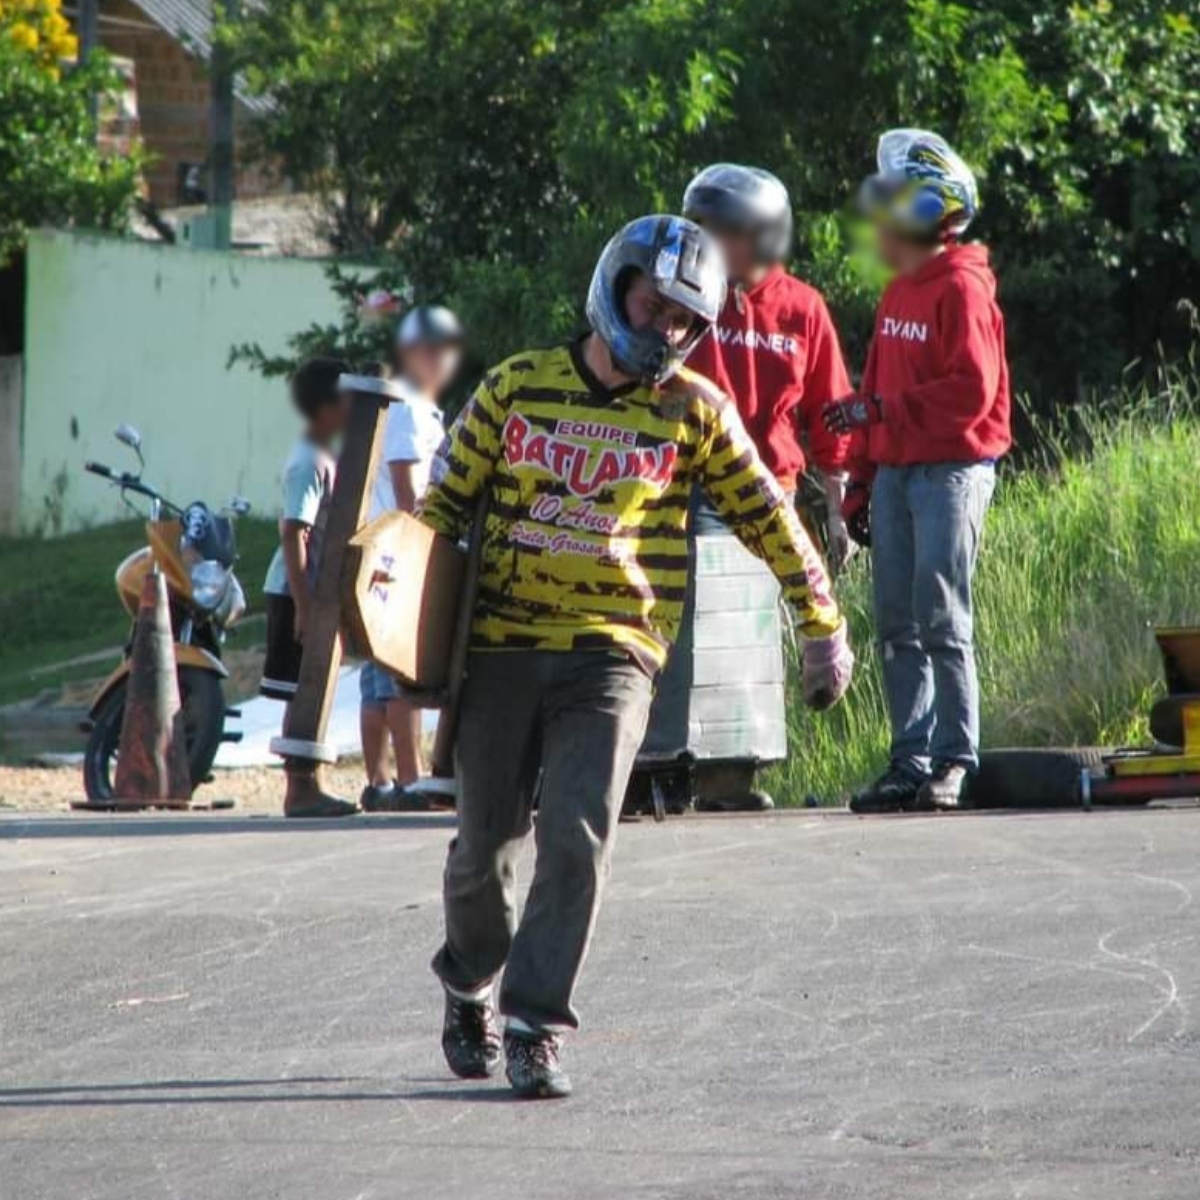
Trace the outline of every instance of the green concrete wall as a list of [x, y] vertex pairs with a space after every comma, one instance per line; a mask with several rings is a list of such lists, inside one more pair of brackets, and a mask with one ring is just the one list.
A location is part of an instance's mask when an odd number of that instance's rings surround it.
[[0, 356], [0, 537], [19, 533], [20, 473], [20, 448], [23, 390], [23, 359], [20, 355]]
[[95, 459], [119, 466], [133, 465], [132, 454], [113, 440], [112, 429], [125, 420], [142, 430], [148, 479], [181, 504], [198, 498], [214, 504], [245, 494], [259, 515], [276, 514], [279, 468], [299, 428], [282, 380], [267, 381], [243, 366], [225, 369], [232, 344], [256, 340], [269, 352], [283, 351], [287, 335], [313, 322], [334, 320], [338, 309], [319, 262], [248, 257], [57, 232], [39, 232], [31, 236], [28, 254], [27, 331], [20, 478], [20, 525], [23, 531], [65, 532], [112, 519], [125, 513], [113, 488], [81, 470], [84, 460]]

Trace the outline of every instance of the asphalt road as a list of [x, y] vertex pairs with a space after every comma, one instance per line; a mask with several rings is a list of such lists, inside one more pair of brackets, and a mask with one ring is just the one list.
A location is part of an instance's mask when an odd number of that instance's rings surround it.
[[623, 828], [612, 885], [579, 998], [586, 1025], [568, 1049], [577, 1095], [562, 1103], [516, 1104], [501, 1083], [468, 1086], [447, 1077], [437, 1046], [441, 998], [426, 965], [439, 935], [438, 873], [449, 830], [443, 819], [377, 819], [334, 829], [219, 816], [0, 819], [0, 1190], [2, 1200], [215, 1200], [388, 1198], [726, 1200], [766, 1197], [992, 1200], [1146, 1200], [1200, 1195], [1200, 961], [1195, 893], [1200, 890], [1200, 810], [859, 820], [844, 814], [685, 820]]

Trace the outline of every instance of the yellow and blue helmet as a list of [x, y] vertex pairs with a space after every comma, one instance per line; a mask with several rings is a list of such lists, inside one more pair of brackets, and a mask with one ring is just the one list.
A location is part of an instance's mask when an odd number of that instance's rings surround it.
[[920, 129], [893, 129], [880, 136], [877, 152], [877, 172], [865, 179], [860, 192], [860, 204], [864, 212], [873, 219], [908, 236], [932, 240], [956, 238], [963, 234], [977, 213], [979, 204], [976, 180], [969, 167], [940, 135]]

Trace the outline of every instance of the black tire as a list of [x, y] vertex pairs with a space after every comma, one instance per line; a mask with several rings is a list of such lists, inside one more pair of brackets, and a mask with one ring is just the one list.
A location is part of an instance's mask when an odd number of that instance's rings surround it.
[[[178, 677], [189, 763], [190, 777], [193, 791], [207, 779], [220, 744], [225, 718], [225, 702], [220, 678], [211, 671], [186, 666], [179, 669]], [[105, 801], [113, 798], [113, 772], [125, 706], [126, 680], [105, 699], [96, 714], [85, 751], [83, 770], [85, 792], [90, 801]]]
[[979, 771], [971, 780], [969, 798], [973, 808], [1043, 809], [1080, 807], [1082, 803], [1081, 777], [1084, 770], [1099, 768], [1105, 756], [1113, 751], [1100, 747], [1073, 747], [1067, 748], [1026, 749], [1021, 748], [988, 750], [981, 753]]

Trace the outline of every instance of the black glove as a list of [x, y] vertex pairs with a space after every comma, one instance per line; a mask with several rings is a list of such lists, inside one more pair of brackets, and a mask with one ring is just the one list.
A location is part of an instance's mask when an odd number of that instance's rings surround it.
[[822, 418], [827, 431], [836, 436], [844, 436], [879, 423], [883, 421], [883, 402], [878, 396], [862, 396], [854, 394], [829, 403], [822, 409]]
[[871, 543], [870, 512], [870, 501], [871, 489], [870, 484], [859, 481], [852, 481], [847, 488], [842, 507], [842, 513], [849, 533], [855, 542], [864, 547], [869, 547]]

